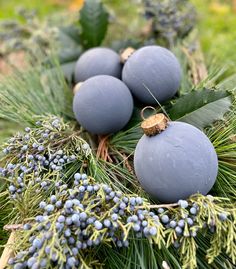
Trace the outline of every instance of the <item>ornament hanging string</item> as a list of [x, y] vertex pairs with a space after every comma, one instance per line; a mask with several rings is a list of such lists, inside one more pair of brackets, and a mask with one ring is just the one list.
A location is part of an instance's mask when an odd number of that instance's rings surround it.
[[140, 116], [141, 115], [142, 120], [146, 120], [147, 119], [144, 115], [144, 112], [148, 109], [150, 109], [154, 111], [156, 115], [157, 111], [154, 107], [150, 106], [147, 106], [145, 107], [141, 110]]

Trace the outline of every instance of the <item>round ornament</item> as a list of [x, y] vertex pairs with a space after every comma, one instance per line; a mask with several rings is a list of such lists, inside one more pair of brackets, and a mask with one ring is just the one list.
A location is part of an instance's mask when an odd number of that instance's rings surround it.
[[120, 130], [128, 123], [133, 111], [133, 98], [127, 86], [120, 80], [111, 76], [103, 75], [99, 75], [91, 78], [85, 81], [76, 92], [73, 102], [73, 110], [77, 120], [85, 129], [94, 134], [107, 134], [116, 132]]
[[153, 45], [154, 46], [149, 46], [143, 47], [134, 52], [126, 61], [122, 73], [122, 79], [132, 92], [135, 97], [142, 102], [148, 104], [155, 104], [158, 102], [156, 100], [161, 103], [170, 99], [175, 95], [180, 86], [181, 76], [181, 68], [179, 63], [177, 59], [173, 53], [167, 49], [162, 47]]
[[187, 199], [191, 194], [199, 193], [206, 195], [213, 186], [216, 180], [218, 169], [218, 161], [216, 152], [212, 144], [206, 135], [201, 131], [192, 125], [182, 122], [168, 122], [168, 119], [162, 114], [157, 114], [150, 117], [142, 123], [142, 127], [145, 133], [139, 141], [136, 147], [134, 155], [134, 166], [136, 175], [141, 185], [148, 194], [154, 199], [163, 202], [176, 202], [180, 199]]
[[122, 66], [120, 60], [120, 56], [114, 51], [108, 48], [107, 48], [97, 47], [99, 48], [94, 48], [90, 49], [82, 54], [79, 58], [76, 64], [74, 74], [75, 81], [76, 83], [85, 81], [86, 80], [91, 77], [98, 75], [108, 75], [113, 76], [119, 78], [121, 77], [121, 72]]

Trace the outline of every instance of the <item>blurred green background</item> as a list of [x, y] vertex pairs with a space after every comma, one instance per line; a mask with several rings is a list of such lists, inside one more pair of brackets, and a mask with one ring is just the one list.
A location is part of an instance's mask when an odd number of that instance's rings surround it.
[[[202, 46], [207, 59], [209, 61], [216, 59], [223, 65], [225, 63], [231, 63], [235, 70], [236, 55], [235, 51], [236, 43], [236, 7], [233, 7], [235, 0], [190, 0], [196, 6], [198, 13], [198, 27]], [[36, 9], [40, 18], [42, 19], [48, 14], [58, 11], [69, 10], [73, 11], [81, 7], [83, 0], [20, 0], [0, 0], [0, 19], [16, 18], [16, 10], [22, 7], [32, 9]], [[115, 9], [117, 14], [122, 16], [126, 19], [130, 21], [130, 17], [134, 14], [135, 1], [105, 0], [104, 2]], [[128, 13], [131, 16], [127, 16]]]

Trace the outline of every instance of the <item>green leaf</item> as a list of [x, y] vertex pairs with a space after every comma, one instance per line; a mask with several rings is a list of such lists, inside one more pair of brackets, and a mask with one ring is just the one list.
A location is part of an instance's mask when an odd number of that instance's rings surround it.
[[108, 14], [103, 5], [99, 0], [86, 0], [83, 7], [80, 12], [80, 23], [82, 28], [82, 32], [81, 37], [85, 48], [89, 48], [97, 46], [99, 46], [103, 40], [106, 34], [108, 25]]
[[220, 91], [205, 89], [199, 91], [193, 91], [186, 95], [178, 99], [169, 111], [169, 115], [172, 120], [177, 120], [186, 122], [191, 124], [201, 129], [212, 124], [214, 122], [223, 118], [224, 114], [229, 110], [232, 102], [230, 95], [227, 91]]
[[[80, 31], [79, 27], [72, 24], [72, 25], [61, 27], [58, 29], [60, 30], [59, 34], [64, 34], [65, 36], [66, 34], [67, 38], [70, 38], [71, 42], [73, 41], [74, 43], [79, 45], [81, 41], [80, 38]], [[59, 35], [59, 36], [62, 40], [63, 42], [63, 36], [61, 36]]]

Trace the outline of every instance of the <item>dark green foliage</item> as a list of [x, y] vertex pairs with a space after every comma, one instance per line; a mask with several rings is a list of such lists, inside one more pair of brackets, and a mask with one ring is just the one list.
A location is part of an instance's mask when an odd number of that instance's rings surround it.
[[230, 94], [226, 91], [203, 89], [204, 90], [193, 91], [184, 96], [179, 98], [173, 105], [169, 111], [169, 115], [172, 120], [177, 120], [186, 122], [191, 124], [201, 129], [210, 125], [217, 120], [223, 119], [224, 114], [228, 111], [231, 105], [231, 99]]
[[83, 7], [80, 12], [80, 24], [82, 28], [81, 38], [85, 48], [89, 48], [99, 46], [103, 40], [105, 36], [107, 30], [108, 24], [108, 14], [100, 0], [86, 0]]

